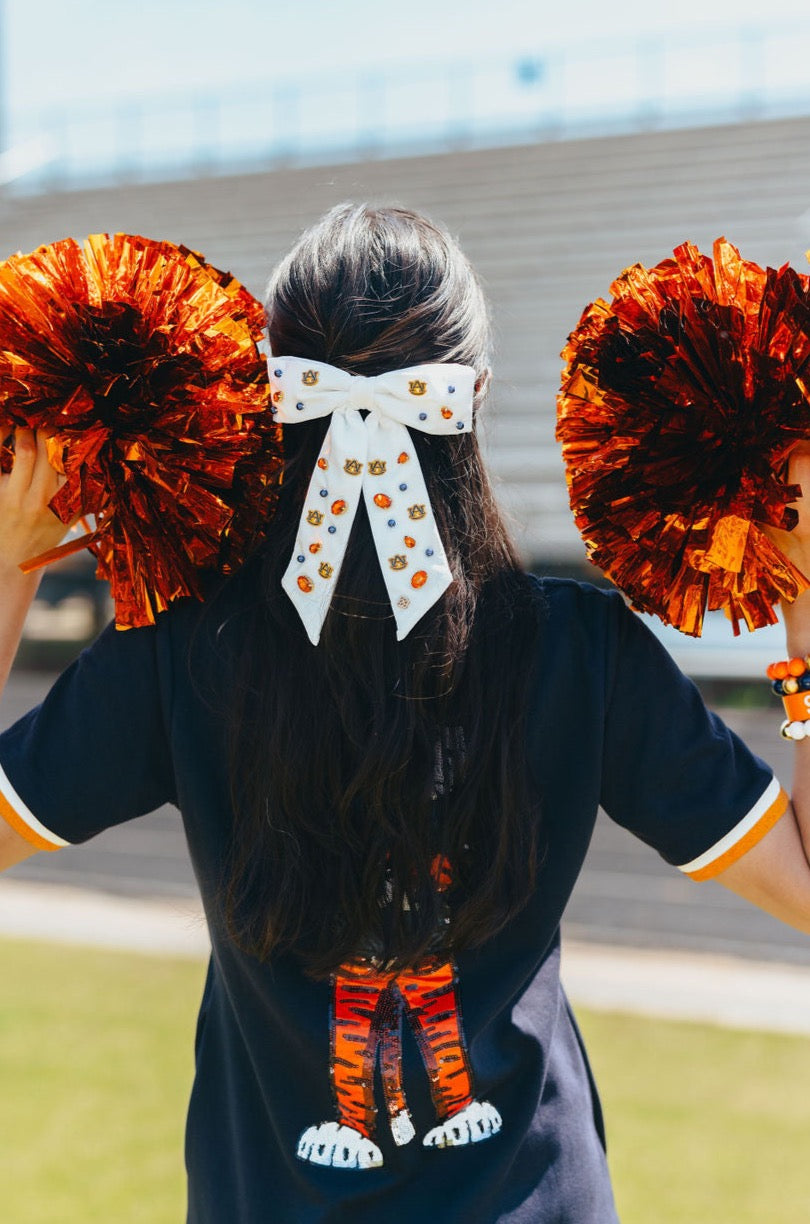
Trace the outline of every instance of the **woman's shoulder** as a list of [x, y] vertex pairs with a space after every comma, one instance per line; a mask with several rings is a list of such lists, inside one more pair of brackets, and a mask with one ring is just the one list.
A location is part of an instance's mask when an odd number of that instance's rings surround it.
[[572, 616], [590, 621], [599, 622], [610, 621], [626, 606], [624, 598], [616, 588], [601, 586], [571, 578], [554, 577], [528, 572], [526, 576], [535, 599], [547, 619], [557, 620], [563, 617], [567, 622]]

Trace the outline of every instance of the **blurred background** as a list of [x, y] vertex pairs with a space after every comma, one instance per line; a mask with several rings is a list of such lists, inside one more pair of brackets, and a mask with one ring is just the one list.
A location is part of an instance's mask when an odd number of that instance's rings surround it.
[[[484, 279], [493, 307], [498, 349], [486, 447], [527, 564], [542, 572], [581, 575], [598, 581], [571, 520], [554, 427], [561, 348], [584, 308], [631, 262], [657, 263], [686, 238], [705, 248], [723, 234], [753, 260], [803, 268], [810, 239], [810, 20], [805, 0], [772, 0], [766, 14], [756, 0], [683, 0], [676, 6], [572, 0], [568, 2], [410, 0], [405, 8], [376, 1], [162, 0], [3, 0], [0, 14], [0, 257], [64, 237], [119, 230], [187, 244], [261, 294], [271, 268], [304, 227], [334, 203], [348, 198], [400, 202], [431, 214], [456, 233]], [[717, 948], [810, 961], [805, 941], [709, 887], [696, 892], [640, 846], [601, 830], [569, 918], [574, 933], [609, 941]], [[165, 813], [103, 836], [89, 848], [35, 858], [17, 870], [29, 878], [71, 877], [91, 887], [154, 895], [194, 891], [177, 822]], [[87, 560], [74, 560], [48, 572], [31, 616], [4, 719], [25, 710], [110, 611]], [[779, 632], [762, 631], [735, 642], [722, 615], [697, 643], [658, 628], [681, 663], [717, 701], [769, 699], [760, 671], [783, 648]], [[789, 782], [775, 706], [766, 712], [739, 709], [729, 714]]]

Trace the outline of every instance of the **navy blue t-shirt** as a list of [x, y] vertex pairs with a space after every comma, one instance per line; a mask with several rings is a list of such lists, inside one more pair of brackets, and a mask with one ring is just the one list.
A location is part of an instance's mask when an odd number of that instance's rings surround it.
[[[598, 806], [697, 880], [716, 874], [763, 836], [785, 810], [787, 799], [770, 772], [703, 704], [697, 692], [619, 595], [569, 581], [537, 580], [541, 626], [532, 676], [525, 751], [541, 795], [542, 864], [536, 893], [517, 919], [479, 950], [436, 955], [398, 975], [359, 955], [325, 982], [310, 981], [290, 956], [264, 964], [240, 951], [226, 937], [217, 903], [233, 827], [224, 723], [189, 667], [189, 649], [204, 608], [192, 602], [180, 603], [147, 629], [105, 632], [57, 682], [45, 702], [0, 737], [0, 813], [36, 845], [54, 850], [170, 802], [179, 807], [207, 914], [213, 950], [198, 1024], [195, 1079], [186, 1126], [190, 1224], [368, 1224], [412, 1218], [444, 1224], [607, 1224], [616, 1219], [605, 1159], [601, 1111], [579, 1035], [559, 979], [559, 924], [590, 841]], [[212, 638], [206, 649], [214, 688], [229, 684]]]

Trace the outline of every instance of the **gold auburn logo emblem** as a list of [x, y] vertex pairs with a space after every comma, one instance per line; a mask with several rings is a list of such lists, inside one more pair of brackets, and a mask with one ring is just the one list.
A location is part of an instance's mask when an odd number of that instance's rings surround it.
[[361, 474], [363, 465], [362, 462], [352, 458], [348, 458], [344, 464], [344, 470], [348, 475], [356, 476]]
[[386, 461], [378, 459], [368, 461], [368, 470], [371, 475], [378, 476], [385, 474], [386, 470]]
[[313, 386], [317, 384], [319, 379], [319, 371], [311, 370], [304, 371], [302, 375], [302, 381], [305, 386]]
[[322, 578], [327, 579], [331, 578], [333, 571], [333, 567], [327, 562], [323, 562], [319, 565], [318, 572]]
[[408, 561], [406, 556], [401, 554], [397, 554], [389, 558], [389, 564], [392, 570], [397, 571], [402, 570], [407, 567]]
[[317, 510], [310, 510], [307, 514], [307, 521], [310, 525], [319, 526], [323, 523], [324, 518], [324, 514]]
[[425, 504], [414, 504], [408, 508], [408, 515], [411, 520], [418, 520], [424, 518], [426, 514]]
[[425, 394], [427, 389], [426, 386], [426, 382], [421, 380], [411, 380], [409, 383], [409, 390], [412, 395], [417, 396], [421, 396]]

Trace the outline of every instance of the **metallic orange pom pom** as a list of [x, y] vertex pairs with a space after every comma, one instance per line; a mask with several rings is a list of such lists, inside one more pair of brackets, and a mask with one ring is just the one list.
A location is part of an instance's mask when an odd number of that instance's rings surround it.
[[[95, 530], [83, 541], [98, 560], [97, 574], [110, 582], [119, 628], [148, 624], [176, 598], [204, 593], [204, 572], [233, 572], [266, 533], [277, 491], [281, 457], [281, 431], [272, 418], [266, 365], [257, 347], [263, 336], [263, 308], [238, 282], [186, 248], [133, 235], [96, 234], [80, 246], [70, 238], [0, 263], [0, 399], [4, 420], [47, 433], [52, 460], [66, 479], [50, 506], [65, 523], [82, 514], [95, 517]], [[28, 562], [32, 569], [54, 554]]]
[[627, 594], [635, 608], [654, 613], [683, 632], [699, 636], [706, 610], [725, 609], [737, 634], [743, 622], [751, 629], [777, 621], [774, 606], [780, 599], [794, 600], [810, 583], [777, 546], [764, 528], [793, 529], [798, 488], [785, 483], [785, 459], [796, 442], [810, 436], [810, 279], [787, 266], [769, 270], [744, 260], [731, 244], [719, 238], [709, 257], [687, 242], [651, 269], [638, 264], [626, 269], [611, 286], [611, 301], [599, 299], [586, 308], [563, 353], [566, 364], [558, 404], [557, 435], [562, 444], [572, 510], [591, 560]]

